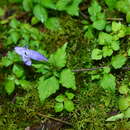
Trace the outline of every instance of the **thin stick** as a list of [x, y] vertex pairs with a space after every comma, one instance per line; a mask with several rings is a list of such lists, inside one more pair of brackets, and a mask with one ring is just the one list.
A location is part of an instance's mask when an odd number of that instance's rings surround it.
[[114, 21], [123, 21], [123, 18], [107, 18], [107, 20]]
[[57, 118], [56, 118], [46, 115], [40, 113], [36, 113], [36, 114], [45, 118], [48, 118], [62, 123], [68, 125], [72, 126], [72, 124], [70, 123]]
[[[78, 72], [91, 71], [102, 69], [106, 67], [109, 67], [107, 66], [102, 67], [104, 66], [100, 67], [92, 68], [84, 68], [72, 70], [72, 72]], [[120, 68], [123, 70], [130, 70], [130, 67], [122, 67], [124, 68]]]

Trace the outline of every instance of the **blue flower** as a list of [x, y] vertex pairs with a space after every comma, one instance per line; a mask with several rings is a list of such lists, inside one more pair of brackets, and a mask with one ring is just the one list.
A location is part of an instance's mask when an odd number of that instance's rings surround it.
[[25, 47], [15, 47], [15, 52], [21, 56], [23, 61], [27, 66], [31, 66], [31, 63], [32, 65], [31, 59], [38, 61], [48, 61], [48, 59], [44, 56], [38, 52], [33, 50], [31, 50]]

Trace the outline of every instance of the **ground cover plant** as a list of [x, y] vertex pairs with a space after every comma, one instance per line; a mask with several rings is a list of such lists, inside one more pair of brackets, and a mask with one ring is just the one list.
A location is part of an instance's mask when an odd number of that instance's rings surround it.
[[125, 130], [130, 129], [130, 75], [130, 65], [129, 61], [130, 57], [130, 25], [129, 27], [130, 17], [129, 0], [89, 0], [91, 1], [80, 0], [8, 0], [0, 1], [0, 100], [0, 130], [7, 130], [47, 129], [51, 130], [53, 129], [74, 130], [89, 130], [93, 129], [97, 130], [104, 129]]

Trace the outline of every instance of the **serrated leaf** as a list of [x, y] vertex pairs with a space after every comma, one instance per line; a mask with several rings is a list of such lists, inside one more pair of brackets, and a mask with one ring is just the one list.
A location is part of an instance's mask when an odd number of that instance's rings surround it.
[[75, 95], [73, 93], [69, 92], [65, 92], [65, 94], [69, 100], [72, 100], [73, 99]]
[[112, 66], [116, 69], [118, 69], [122, 67], [125, 63], [127, 59], [125, 56], [118, 54], [120, 55], [113, 56], [111, 62]]
[[130, 118], [130, 106], [124, 113], [124, 117], [126, 118]]
[[95, 22], [94, 20], [93, 27], [98, 30], [103, 30], [105, 28], [106, 22], [105, 20], [96, 20]]
[[108, 46], [104, 46], [102, 50], [103, 52], [103, 57], [111, 56], [113, 52], [113, 50], [112, 49], [107, 47]]
[[125, 118], [124, 117], [124, 113], [120, 113], [120, 114], [115, 115], [108, 118], [106, 121], [116, 121], [117, 120]]
[[44, 77], [41, 77], [38, 83], [38, 90], [40, 101], [42, 102], [47, 98], [56, 92], [59, 88], [59, 83], [57, 79], [53, 76], [54, 77], [47, 78], [49, 79], [44, 79]]
[[91, 57], [93, 60], [98, 60], [102, 59], [102, 50], [98, 49], [93, 49]]
[[14, 19], [12, 19], [10, 23], [10, 26], [13, 28], [17, 28], [20, 24], [20, 22], [18, 20]]
[[70, 100], [65, 100], [64, 102], [64, 106], [65, 110], [69, 111], [67, 112], [72, 112], [74, 109], [74, 105], [72, 101]]
[[117, 31], [121, 30], [122, 25], [119, 21], [119, 23], [115, 22], [112, 22], [112, 30], [113, 32], [117, 32]]
[[115, 92], [116, 80], [115, 76], [114, 76], [111, 74], [104, 74], [104, 75], [100, 82], [101, 87], [105, 90], [107, 90], [114, 93]]
[[56, 5], [55, 5], [53, 0], [41, 0], [40, 4], [45, 7], [48, 8], [52, 9], [56, 9]]
[[65, 98], [65, 96], [63, 95], [59, 95], [54, 99], [58, 102], [63, 102]]
[[120, 49], [119, 42], [120, 41], [112, 41], [111, 44], [111, 48], [115, 51], [119, 50]]
[[64, 105], [63, 107], [63, 103], [56, 103], [54, 107], [55, 112], [59, 112], [63, 111]]
[[12, 33], [11, 31], [10, 37], [12, 41], [16, 44], [17, 42], [20, 38], [20, 34], [18, 32], [14, 31]]
[[74, 91], [76, 88], [75, 77], [73, 72], [69, 69], [66, 69], [62, 70], [62, 71], [60, 75], [60, 82], [64, 87], [68, 88], [72, 88]]
[[119, 98], [119, 103], [118, 101], [119, 105], [119, 109], [122, 110], [126, 110], [130, 105], [129, 106], [130, 102], [130, 97], [125, 97], [123, 96]]
[[49, 63], [50, 63], [55, 66], [59, 68], [61, 68], [65, 66], [66, 62], [66, 51], [67, 43], [65, 44], [55, 52], [55, 53], [51, 55], [49, 59]]
[[50, 18], [48, 18], [48, 19], [45, 23], [45, 25], [48, 29], [53, 30], [59, 30], [61, 28], [60, 23], [58, 18], [54, 17]]
[[97, 1], [93, 1], [91, 5], [88, 9], [89, 14], [93, 16], [96, 16], [98, 12], [102, 11], [101, 10], [101, 7], [98, 3]]
[[116, 4], [116, 2], [119, 0], [105, 0], [105, 2], [110, 9], [111, 9], [115, 8]]
[[127, 94], [129, 90], [127, 85], [121, 85], [119, 88], [119, 92], [122, 94]]
[[66, 12], [71, 15], [74, 16], [79, 16], [79, 4], [80, 4], [82, 0], [74, 0], [72, 4], [66, 7]]
[[67, 4], [71, 1], [65, 0], [58, 0], [56, 4], [56, 9], [61, 11], [66, 9]]
[[17, 77], [19, 78], [23, 76], [24, 74], [24, 68], [23, 70], [22, 66], [18, 65], [14, 65], [12, 70], [13, 72], [16, 76]]
[[23, 7], [25, 11], [32, 11], [30, 10], [34, 7], [33, 6], [32, 0], [23, 0]]
[[47, 9], [45, 9], [40, 5], [36, 5], [33, 10], [33, 13], [35, 17], [43, 23], [47, 20], [48, 16], [48, 14], [46, 10]]
[[5, 84], [5, 89], [8, 94], [8, 95], [12, 94], [12, 93], [15, 89], [15, 83], [13, 79], [8, 79]]

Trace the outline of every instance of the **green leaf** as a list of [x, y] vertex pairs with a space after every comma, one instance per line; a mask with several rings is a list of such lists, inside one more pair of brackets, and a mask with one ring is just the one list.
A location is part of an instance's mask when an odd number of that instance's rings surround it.
[[112, 23], [112, 30], [113, 32], [117, 32], [121, 30], [122, 26], [122, 24], [121, 23], [113, 22]]
[[54, 107], [55, 112], [59, 112], [63, 111], [64, 105], [63, 107], [63, 103], [56, 103]]
[[116, 80], [115, 76], [114, 76], [111, 74], [104, 74], [103, 78], [100, 80], [100, 84], [103, 89], [106, 90], [110, 91], [114, 93], [115, 92]]
[[58, 102], [63, 102], [65, 98], [65, 96], [63, 95], [59, 95], [54, 99]]
[[74, 109], [74, 105], [72, 101], [70, 100], [65, 100], [64, 102], [64, 106], [65, 110], [69, 111], [67, 112], [72, 112]]
[[106, 121], [116, 121], [117, 120], [125, 118], [124, 117], [124, 113], [120, 113], [120, 114], [115, 115], [108, 118]]
[[33, 7], [33, 5], [32, 0], [23, 0], [23, 7], [25, 11], [31, 11]]
[[56, 9], [56, 5], [55, 5], [53, 0], [41, 0], [40, 3], [41, 5], [47, 8], [52, 9]]
[[79, 16], [79, 7], [78, 7], [82, 0], [73, 0], [73, 3], [70, 5], [66, 7], [66, 12], [72, 16]]
[[10, 23], [10, 26], [13, 28], [17, 28], [20, 24], [20, 22], [18, 20], [14, 19], [12, 19]]
[[97, 1], [93, 1], [91, 5], [88, 9], [89, 14], [92, 16], [96, 16], [97, 14], [97, 13], [101, 12], [101, 7], [98, 3]]
[[127, 23], [130, 23], [130, 10], [126, 15], [126, 19]]
[[12, 94], [12, 93], [15, 89], [15, 83], [13, 79], [8, 79], [5, 84], [5, 89], [8, 94], [8, 95]]
[[122, 94], [127, 94], [129, 90], [127, 85], [121, 85], [119, 88], [119, 92]]
[[16, 77], [21, 78], [24, 74], [24, 70], [22, 66], [18, 65], [14, 65], [12, 70], [13, 72], [16, 76]]
[[96, 20], [95, 22], [94, 20], [93, 27], [98, 30], [103, 30], [105, 28], [106, 22], [105, 20]]
[[126, 118], [130, 118], [130, 106], [124, 113], [124, 117]]
[[44, 79], [44, 77], [41, 77], [38, 83], [38, 90], [40, 101], [42, 102], [47, 98], [53, 94], [56, 93], [56, 92], [59, 88], [59, 83], [57, 79], [53, 76], [54, 77], [47, 78], [49, 79]]
[[120, 41], [112, 41], [111, 44], [111, 48], [115, 51], [119, 50], [120, 49], [119, 42]]
[[55, 53], [51, 55], [49, 59], [49, 63], [50, 63], [55, 66], [59, 68], [63, 68], [65, 66], [66, 62], [66, 51], [67, 43], [65, 43], [62, 47], [58, 49]]
[[65, 94], [69, 100], [72, 100], [73, 99], [75, 95], [73, 93], [69, 92], [65, 92]]
[[3, 16], [5, 12], [4, 9], [0, 8], [0, 16]]
[[119, 0], [105, 0], [105, 2], [110, 9], [111, 9], [115, 8], [116, 4], [116, 2]]
[[118, 69], [122, 67], [125, 63], [127, 59], [125, 56], [118, 54], [120, 55], [113, 56], [111, 62], [112, 66], [116, 69]]
[[33, 10], [33, 13], [35, 17], [43, 23], [47, 20], [48, 16], [48, 14], [46, 10], [41, 6], [40, 5], [36, 5]]
[[128, 56], [130, 56], [130, 49], [128, 49]]
[[93, 60], [98, 60], [102, 59], [102, 50], [98, 49], [93, 49], [91, 57]]
[[109, 34], [102, 32], [99, 33], [98, 41], [99, 39], [99, 44], [102, 45], [109, 45], [111, 42], [113, 37]]
[[59, 30], [61, 28], [60, 23], [58, 18], [54, 17], [50, 18], [49, 17], [45, 23], [45, 25], [48, 29], [53, 30]]
[[103, 54], [103, 57], [111, 56], [113, 52], [113, 50], [112, 49], [107, 47], [108, 46], [104, 46], [102, 50]]
[[125, 97], [123, 96], [119, 98], [119, 109], [122, 110], [126, 110], [130, 105], [130, 97]]
[[13, 42], [16, 44], [17, 42], [20, 38], [20, 34], [18, 32], [14, 31], [12, 32], [11, 32], [10, 36]]
[[56, 9], [61, 11], [66, 9], [66, 7], [69, 2], [68, 0], [58, 0], [56, 4]]
[[74, 91], [76, 88], [75, 77], [73, 72], [69, 69], [66, 69], [62, 70], [62, 71], [60, 75], [60, 82], [64, 87], [68, 88], [72, 88]]
[[32, 86], [31, 82], [30, 82], [26, 80], [19, 80], [19, 83], [23, 89], [29, 91], [32, 87]]

